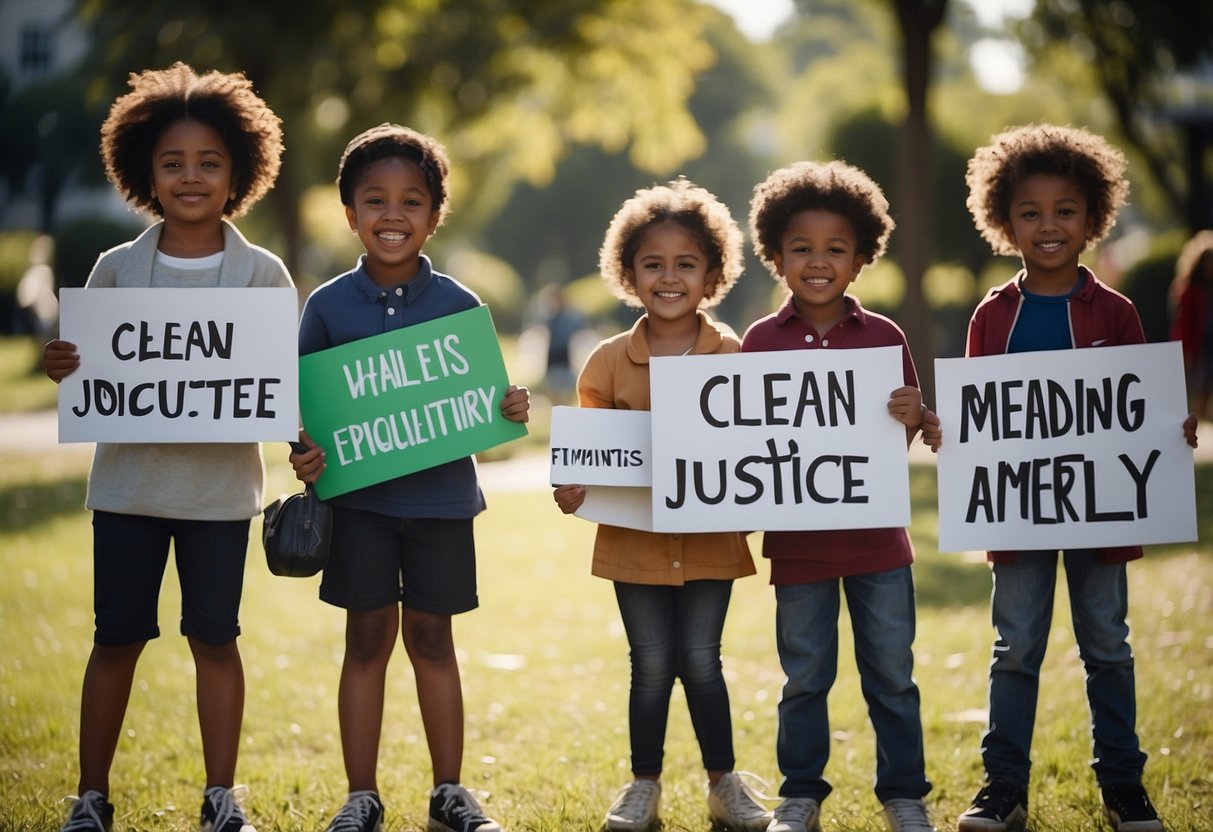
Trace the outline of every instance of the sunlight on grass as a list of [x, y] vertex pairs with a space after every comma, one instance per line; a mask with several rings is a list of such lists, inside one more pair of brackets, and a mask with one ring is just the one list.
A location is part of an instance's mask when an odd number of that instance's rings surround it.
[[[593, 525], [560, 514], [546, 491], [488, 493], [489, 509], [477, 522], [480, 609], [455, 620], [468, 715], [464, 781], [486, 794], [485, 806], [511, 830], [597, 830], [614, 790], [627, 780], [627, 647], [609, 583], [588, 575]], [[92, 638], [91, 531], [82, 503], [87, 456], [54, 454], [0, 459], [0, 614], [6, 633], [0, 652], [0, 829], [56, 829], [64, 813], [59, 800], [75, 788], [79, 683]], [[247, 702], [238, 779], [252, 787], [247, 807], [259, 829], [288, 831], [321, 829], [346, 795], [335, 709], [345, 623], [341, 612], [316, 600], [318, 580], [271, 577], [255, 541], [249, 549], [241, 640], [247, 680]], [[1138, 662], [1139, 733], [1150, 758], [1146, 780], [1170, 830], [1204, 830], [1213, 789], [1207, 761], [1213, 758], [1213, 628], [1212, 467], [1198, 469], [1203, 544], [1154, 549], [1130, 568], [1133, 640]], [[990, 645], [988, 569], [980, 557], [939, 554], [934, 547], [934, 469], [913, 469], [919, 610], [916, 651], [934, 819], [946, 831], [980, 784], [979, 742], [983, 726]], [[161, 597], [161, 638], [150, 644], [141, 661], [111, 780], [121, 829], [193, 830], [203, 777], [194, 706], [192, 661], [177, 628], [180, 594], [171, 568]], [[1083, 682], [1064, 597], [1060, 597], [1044, 673], [1034, 759], [1032, 814], [1037, 830], [1104, 829], [1088, 764], [1091, 751]], [[778, 784], [774, 745], [782, 676], [773, 641], [774, 601], [762, 562], [758, 577], [737, 582], [722, 647], [736, 734], [737, 765]], [[873, 793], [874, 744], [855, 669], [849, 627], [843, 617], [838, 681], [831, 695], [831, 758], [826, 775], [836, 788], [823, 809], [828, 830], [882, 829]], [[390, 668], [379, 780], [391, 830], [422, 829], [429, 767], [410, 666], [399, 647]], [[681, 689], [676, 687], [667, 742], [663, 815], [666, 830], [707, 830], [703, 772]], [[294, 489], [283, 447], [267, 446], [271, 494]]]

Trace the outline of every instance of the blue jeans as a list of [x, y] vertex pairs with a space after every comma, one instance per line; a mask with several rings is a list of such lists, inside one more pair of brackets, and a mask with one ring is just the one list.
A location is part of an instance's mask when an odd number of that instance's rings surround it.
[[[989, 727], [983, 739], [982, 754], [987, 777], [1025, 788], [1029, 784], [1030, 752], [1038, 696], [1040, 668], [1045, 654], [1052, 618], [1057, 569], [1057, 552], [1022, 552], [1014, 562], [993, 565], [992, 618], [996, 633], [989, 683]], [[1094, 552], [1077, 550], [1063, 554], [1074, 632], [1085, 671], [1094, 742], [1093, 768], [1100, 786], [1139, 784], [1147, 756], [1140, 750], [1136, 729], [1134, 658], [1128, 642], [1126, 565], [1100, 563]]]
[[680, 586], [644, 585], [615, 582], [615, 591], [630, 648], [631, 672], [629, 715], [632, 771], [635, 776], [658, 776], [661, 772], [670, 698], [676, 676], [681, 680], [706, 771], [730, 771], [735, 766], [729, 700], [720, 660], [721, 636], [732, 587], [730, 580], [697, 580]]
[[781, 663], [787, 677], [779, 707], [777, 757], [784, 778], [780, 796], [825, 799], [832, 787], [822, 776], [831, 750], [827, 696], [836, 677], [838, 651], [839, 583], [845, 592], [854, 634], [856, 659], [862, 689], [876, 737], [876, 767], [875, 792], [880, 802], [901, 798], [919, 799], [931, 790], [925, 772], [919, 691], [912, 677], [915, 624], [914, 586], [910, 567], [805, 584], [777, 586], [777, 643]]

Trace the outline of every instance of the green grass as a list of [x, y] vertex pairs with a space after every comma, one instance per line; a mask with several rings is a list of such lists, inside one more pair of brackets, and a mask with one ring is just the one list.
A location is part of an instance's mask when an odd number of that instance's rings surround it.
[[54, 408], [56, 404], [57, 388], [46, 376], [41, 368], [42, 344], [32, 336], [2, 336], [0, 340], [0, 413], [11, 412], [28, 412]]
[[[626, 717], [628, 650], [609, 583], [588, 575], [593, 526], [561, 515], [545, 492], [488, 494], [490, 508], [478, 521], [481, 608], [456, 620], [468, 713], [464, 781], [488, 793], [485, 806], [511, 830], [595, 830], [615, 789], [628, 779]], [[91, 643], [91, 529], [82, 501], [88, 453], [72, 447], [52, 454], [0, 457], [0, 785], [0, 830], [56, 830], [65, 813], [62, 797], [74, 790], [80, 678]], [[316, 600], [317, 580], [271, 577], [256, 543], [250, 547], [241, 636], [248, 691], [239, 779], [252, 788], [246, 804], [261, 832], [321, 829], [345, 795], [335, 704], [343, 641], [342, 613]], [[1147, 558], [1130, 566], [1132, 638], [1138, 661], [1139, 733], [1148, 753], [1147, 784], [1171, 831], [1208, 829], [1213, 779], [1213, 465], [1198, 468], [1202, 544], [1151, 548]], [[922, 693], [928, 772], [936, 787], [928, 799], [940, 830], [950, 830], [981, 781], [979, 752], [990, 645], [988, 569], [981, 560], [935, 550], [934, 468], [913, 469], [919, 603], [917, 673]], [[190, 655], [177, 630], [179, 591], [170, 569], [160, 603], [163, 635], [144, 652], [113, 771], [116, 830], [195, 830], [202, 778]], [[1045, 667], [1035, 744], [1032, 816], [1036, 831], [1101, 829], [1081, 669], [1062, 596]], [[726, 628], [724, 654], [734, 718], [738, 764], [778, 784], [773, 742], [782, 677], [773, 642], [774, 601], [761, 562], [758, 577], [737, 582]], [[823, 807], [826, 830], [882, 830], [873, 794], [873, 735], [862, 703], [844, 615], [839, 679], [831, 695], [832, 756], [826, 774], [836, 789]], [[400, 648], [392, 662], [379, 772], [391, 832], [421, 829], [429, 769], [409, 664]], [[668, 737], [663, 812], [665, 831], [707, 829], [703, 775], [682, 694], [676, 687]], [[290, 472], [271, 459], [269, 494], [291, 489]]]

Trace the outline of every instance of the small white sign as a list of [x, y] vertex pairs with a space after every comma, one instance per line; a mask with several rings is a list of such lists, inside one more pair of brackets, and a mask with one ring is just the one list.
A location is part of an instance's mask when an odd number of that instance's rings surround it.
[[886, 410], [891, 392], [904, 385], [901, 346], [846, 350], [799, 350], [704, 356], [663, 357], [651, 359], [653, 474], [653, 523], [656, 530], [670, 532], [884, 528], [908, 526], [910, 516], [906, 430]]
[[549, 446], [550, 460], [550, 481], [553, 485], [572, 484], [649, 487], [651, 483], [651, 415], [646, 411], [639, 411], [557, 406], [552, 408]]
[[1168, 343], [1037, 352], [936, 361], [937, 400], [944, 441], [938, 453], [939, 547], [943, 551], [1065, 549], [1196, 541], [1194, 460], [1181, 431], [1187, 412], [1180, 343]]
[[59, 383], [59, 442], [192, 443], [226, 443], [295, 439], [298, 431], [298, 295], [293, 287], [193, 289], [64, 288], [61, 292], [61, 338], [76, 344], [81, 366]]

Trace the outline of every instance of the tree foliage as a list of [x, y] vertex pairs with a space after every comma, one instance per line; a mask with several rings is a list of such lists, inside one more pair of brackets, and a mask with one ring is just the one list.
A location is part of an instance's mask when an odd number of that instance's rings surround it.
[[242, 0], [79, 0], [78, 17], [89, 29], [97, 47], [92, 60], [95, 94], [108, 99], [121, 92], [126, 73], [183, 60], [200, 69], [243, 70], [283, 120], [288, 147], [282, 175], [271, 197], [284, 238], [286, 258], [297, 269], [300, 249], [297, 202], [304, 185], [332, 179], [341, 147], [357, 131], [386, 120], [406, 123], [442, 139], [454, 159], [456, 211], [473, 220], [497, 210], [516, 181], [550, 182], [557, 163], [575, 144], [594, 144], [613, 152], [626, 152], [639, 168], [662, 171], [703, 152], [705, 141], [687, 107], [696, 74], [711, 66], [715, 55], [699, 36], [705, 10], [689, 0], [464, 0], [458, 4], [427, 0], [373, 0], [352, 4], [339, 0], [249, 3]]

